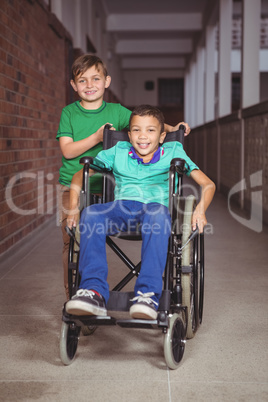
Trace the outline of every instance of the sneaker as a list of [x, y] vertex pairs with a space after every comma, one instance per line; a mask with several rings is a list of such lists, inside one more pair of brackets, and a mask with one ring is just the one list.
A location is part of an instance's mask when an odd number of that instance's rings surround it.
[[139, 319], [143, 319], [156, 320], [157, 316], [157, 309], [158, 303], [156, 302], [150, 297], [154, 295], [154, 293], [152, 292], [143, 294], [142, 292], [138, 291], [138, 296], [137, 296], [130, 300], [137, 302], [133, 304], [130, 309], [130, 316], [133, 318]]
[[80, 316], [83, 315], [92, 315], [107, 316], [107, 311], [105, 306], [105, 302], [102, 296], [95, 293], [94, 291], [85, 289], [79, 289], [73, 297], [66, 303], [65, 308], [67, 313]]

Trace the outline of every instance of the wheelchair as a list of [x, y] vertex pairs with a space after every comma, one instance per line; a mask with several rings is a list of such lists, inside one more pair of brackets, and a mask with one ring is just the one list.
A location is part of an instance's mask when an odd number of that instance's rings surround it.
[[[108, 316], [78, 316], [67, 314], [64, 304], [62, 314], [62, 324], [60, 338], [60, 356], [63, 364], [68, 365], [73, 362], [77, 351], [80, 333], [84, 335], [93, 335], [96, 329], [104, 325], [116, 325], [125, 328], [159, 329], [163, 334], [164, 342], [163, 349], [166, 365], [171, 369], [177, 369], [184, 355], [186, 340], [193, 338], [202, 322], [204, 293], [204, 233], [192, 232], [191, 227], [192, 216], [196, 203], [196, 198], [192, 195], [183, 198], [182, 184], [184, 169], [184, 160], [176, 158], [171, 161], [169, 173], [169, 209], [171, 216], [172, 226], [167, 255], [167, 260], [163, 278], [163, 288], [156, 320], [115, 318], [109, 314], [114, 311], [121, 312], [129, 311], [131, 304], [130, 299], [134, 298], [134, 292], [121, 291], [131, 280], [139, 275], [141, 263], [134, 264], [120, 248], [110, 236], [106, 236], [106, 243], [123, 262], [130, 272], [110, 291], [110, 295], [107, 306]], [[89, 168], [100, 171], [99, 167], [94, 167], [93, 158], [84, 157], [79, 161], [84, 165], [83, 172], [83, 184], [80, 196], [80, 210], [89, 205], [98, 202], [105, 203], [113, 200], [113, 191], [114, 183], [112, 173], [106, 170], [102, 170], [103, 182], [103, 196], [96, 196], [89, 193]], [[79, 230], [71, 230], [67, 227], [66, 229], [70, 236], [68, 275], [70, 297], [74, 295], [79, 287]], [[129, 141], [127, 133], [114, 131], [107, 125], [104, 130], [103, 148], [107, 149], [113, 146], [119, 141]], [[173, 141], [180, 141], [183, 145], [184, 137], [184, 126], [180, 125], [178, 132], [168, 133], [164, 142]], [[141, 240], [141, 236], [138, 230], [134, 232], [121, 232], [115, 236], [128, 241]]]

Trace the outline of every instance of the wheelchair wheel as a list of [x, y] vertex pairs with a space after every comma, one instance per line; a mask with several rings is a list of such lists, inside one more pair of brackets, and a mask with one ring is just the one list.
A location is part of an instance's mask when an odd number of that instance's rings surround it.
[[164, 336], [164, 355], [167, 366], [171, 369], [176, 369], [182, 359], [184, 353], [186, 340], [186, 333], [185, 320], [183, 320], [182, 313], [175, 313], [169, 317], [169, 327], [166, 334]]
[[[182, 289], [182, 301], [183, 305], [187, 306], [188, 323], [187, 330], [187, 338], [190, 339], [194, 337], [199, 325], [202, 321], [203, 311], [204, 283], [204, 234], [200, 234], [184, 248], [182, 254], [182, 266], [191, 266], [193, 270], [189, 273], [182, 273], [181, 277]], [[193, 211], [195, 207], [195, 199], [192, 195], [186, 198], [183, 222], [182, 243], [183, 245], [186, 241], [191, 233], [191, 223]]]
[[79, 338], [80, 331], [80, 327], [76, 327], [75, 324], [62, 322], [61, 332], [60, 337], [60, 356], [61, 360], [64, 365], [70, 365], [73, 361], [74, 360], [77, 349]]

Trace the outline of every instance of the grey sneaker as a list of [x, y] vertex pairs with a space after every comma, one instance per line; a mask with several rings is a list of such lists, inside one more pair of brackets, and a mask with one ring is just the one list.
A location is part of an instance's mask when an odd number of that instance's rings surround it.
[[139, 319], [156, 320], [157, 316], [157, 309], [158, 303], [156, 302], [151, 298], [154, 294], [153, 292], [145, 293], [143, 294], [142, 292], [138, 291], [138, 295], [132, 299], [130, 300], [135, 302], [131, 307], [129, 313], [130, 311], [130, 316], [133, 318]]
[[73, 297], [66, 303], [65, 308], [67, 313], [80, 316], [85, 315], [92, 315], [107, 316], [107, 311], [105, 306], [105, 302], [102, 296], [97, 295], [94, 291], [85, 289], [79, 289]]

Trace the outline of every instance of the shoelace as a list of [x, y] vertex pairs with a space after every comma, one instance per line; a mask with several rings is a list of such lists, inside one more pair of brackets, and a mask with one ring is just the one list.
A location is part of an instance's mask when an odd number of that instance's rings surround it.
[[149, 304], [154, 303], [157, 307], [158, 305], [158, 303], [156, 302], [151, 298], [154, 294], [154, 292], [143, 293], [140, 291], [137, 292], [138, 295], [136, 296], [132, 299], [129, 301], [134, 301], [147, 303]]
[[85, 289], [79, 289], [76, 293], [75, 297], [88, 296], [91, 298], [94, 298], [92, 297], [96, 294], [93, 291]]

